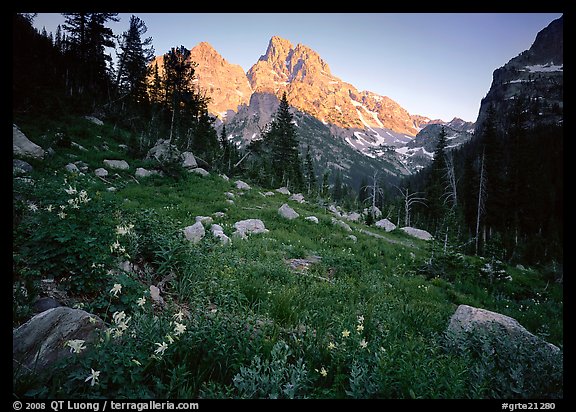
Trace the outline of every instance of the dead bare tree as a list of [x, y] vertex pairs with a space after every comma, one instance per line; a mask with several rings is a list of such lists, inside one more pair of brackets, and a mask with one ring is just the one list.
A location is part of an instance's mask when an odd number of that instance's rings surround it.
[[484, 212], [485, 199], [486, 193], [486, 180], [484, 167], [485, 155], [485, 150], [483, 149], [481, 160], [480, 172], [479, 183], [478, 195], [477, 212], [476, 229], [475, 244], [475, 254], [478, 255], [479, 244], [479, 240], [480, 222], [481, 216]]
[[408, 188], [404, 189], [398, 188], [400, 187], [395, 186], [400, 192], [402, 194], [405, 214], [405, 226], [410, 226], [410, 218], [412, 206], [416, 204], [420, 204], [426, 206], [426, 198], [418, 196], [422, 194], [422, 192], [416, 192], [410, 193]]
[[378, 196], [382, 196], [384, 192], [382, 188], [378, 186], [378, 181], [377, 179], [378, 171], [374, 171], [372, 178], [372, 184], [363, 187], [370, 190], [370, 194], [367, 199], [367, 200], [371, 201], [371, 215], [373, 220], [377, 219], [376, 218], [376, 203]]
[[446, 154], [445, 159], [446, 163], [445, 174], [446, 181], [445, 192], [443, 196], [444, 200], [444, 204], [451, 202], [450, 210], [455, 210], [457, 206], [457, 182], [455, 174], [453, 159], [452, 153], [450, 152]]

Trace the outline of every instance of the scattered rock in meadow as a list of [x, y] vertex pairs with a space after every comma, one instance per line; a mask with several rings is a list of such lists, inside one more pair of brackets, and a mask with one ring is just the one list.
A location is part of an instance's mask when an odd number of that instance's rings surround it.
[[25, 174], [32, 172], [33, 168], [30, 164], [22, 160], [18, 159], [13, 159], [13, 173], [14, 175]]
[[300, 193], [296, 193], [298, 194], [294, 194], [289, 197], [289, 200], [295, 201], [299, 203], [304, 203], [305, 201], [304, 196]]
[[129, 164], [124, 160], [114, 160], [107, 159], [103, 160], [104, 165], [112, 169], [121, 170], [128, 170], [129, 168]]
[[396, 229], [396, 225], [387, 219], [382, 219], [374, 223], [375, 227], [383, 228], [387, 233]]
[[240, 190], [249, 190], [252, 188], [248, 184], [240, 180], [237, 180], [235, 183], [236, 188]]
[[104, 168], [98, 168], [94, 170], [94, 174], [99, 177], [104, 177], [108, 176], [108, 171]]
[[313, 223], [318, 224], [319, 222], [318, 218], [315, 216], [309, 216], [304, 219]]
[[57, 361], [70, 356], [75, 356], [71, 347], [67, 345], [67, 341], [80, 340], [86, 345], [94, 341], [97, 336], [97, 331], [104, 328], [104, 322], [98, 317], [82, 310], [62, 306], [46, 310], [34, 316], [28, 321], [13, 331], [13, 368], [15, 376], [33, 375], [37, 377]]
[[332, 221], [332, 224], [340, 227], [345, 230], [349, 232], [352, 232], [352, 228], [346, 223], [338, 219], [332, 218], [331, 223]]
[[253, 234], [266, 233], [270, 231], [264, 227], [265, 226], [261, 219], [247, 219], [245, 220], [239, 221], [234, 224], [234, 228], [237, 230], [232, 235], [242, 238], [247, 238], [247, 235]]
[[186, 168], [187, 169], [191, 169], [198, 168], [198, 164], [195, 157], [192, 152], [189, 152], [185, 151], [187, 152], [182, 152], [181, 156], [182, 162], [182, 167]]
[[79, 173], [80, 171], [76, 165], [77, 164], [72, 163], [69, 163], [65, 166], [65, 170], [70, 173]]
[[198, 168], [191, 169], [190, 171], [197, 174], [202, 175], [200, 176], [204, 177], [209, 175], [209, 172], [206, 170], [198, 167]]
[[427, 241], [432, 239], [433, 237], [430, 233], [424, 230], [411, 227], [402, 227], [401, 230], [410, 235], [419, 239], [425, 240]]
[[276, 189], [276, 192], [286, 195], [290, 195], [291, 193], [288, 188], [284, 187], [283, 187]]
[[185, 227], [183, 230], [186, 239], [190, 241], [195, 244], [199, 242], [204, 238], [205, 234], [205, 230], [202, 222], [199, 221], [194, 224], [190, 226]]
[[291, 208], [288, 204], [284, 203], [278, 210], [279, 215], [285, 218], [290, 220], [295, 219], [299, 217], [299, 215], [295, 210]]
[[15, 156], [28, 157], [38, 159], [43, 159], [45, 155], [45, 151], [41, 147], [30, 140], [25, 135], [17, 126], [13, 124], [13, 155]]

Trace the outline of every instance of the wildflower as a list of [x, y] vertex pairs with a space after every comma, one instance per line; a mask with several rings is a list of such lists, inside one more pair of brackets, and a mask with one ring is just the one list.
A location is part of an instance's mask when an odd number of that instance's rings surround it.
[[122, 286], [121, 284], [117, 283], [116, 283], [110, 291], [110, 293], [113, 293], [115, 297], [121, 292]]
[[181, 322], [183, 320], [184, 314], [181, 310], [179, 312], [173, 315], [173, 319], [174, 318]]
[[175, 321], [175, 325], [174, 332], [176, 336], [180, 335], [184, 333], [186, 329], [186, 326], [183, 324], [176, 322]]
[[118, 338], [122, 336], [123, 335], [123, 331], [122, 330], [118, 328], [114, 328], [113, 331], [113, 338]]
[[328, 349], [331, 350], [335, 349], [336, 347], [336, 345], [332, 342], [331, 341], [328, 345]]
[[38, 211], [38, 206], [34, 203], [29, 203], [28, 208], [30, 211], [34, 212]]
[[95, 324], [97, 321], [95, 317], [91, 316], [88, 319], [91, 324]]
[[359, 344], [362, 349], [365, 349], [366, 348], [368, 343], [367, 343], [365, 339], [362, 339]]
[[99, 375], [100, 375], [100, 371], [94, 371], [94, 369], [91, 369], [91, 373], [85, 380], [85, 382], [89, 382], [87, 381], [91, 380], [91, 386], [93, 386], [98, 383]]
[[61, 212], [58, 213], [58, 216], [62, 219], [66, 218], [67, 214], [61, 211]]
[[364, 326], [362, 324], [358, 324], [356, 328], [357, 332], [359, 332], [359, 333], [363, 331], [364, 330]]
[[138, 360], [134, 359], [130, 360], [137, 365], [140, 366], [141, 366], [141, 364]]
[[144, 297], [142, 297], [137, 300], [137, 305], [141, 307], [143, 307], [146, 303], [146, 298]]
[[359, 315], [358, 318], [358, 323], [361, 324], [364, 322], [364, 317], [363, 315]]
[[[112, 315], [114, 323], [118, 324], [126, 319], [126, 315], [124, 311], [119, 312], [117, 311]], [[121, 289], [121, 285], [119, 284], [115, 284], [113, 289], [117, 287], [115, 286], [119, 286], [119, 290]], [[111, 292], [113, 291], [112, 289]]]
[[350, 335], [350, 331], [346, 329], [342, 332], [342, 337], [346, 338], [347, 337]]
[[153, 352], [156, 354], [163, 355], [163, 354], [168, 347], [168, 346], [164, 341], [160, 344], [161, 343], [154, 343], [159, 347]]
[[76, 194], [77, 192], [76, 188], [72, 188], [70, 184], [68, 189], [65, 189], [65, 192], [70, 195]]
[[53, 205], [49, 204], [51, 205], [49, 205], [46, 207], [46, 211], [51, 212], [52, 212], [53, 208]]
[[166, 335], [166, 339], [168, 340], [169, 344], [173, 344], [174, 343], [174, 339], [170, 336], [172, 335], [167, 334], [169, 335]]
[[117, 234], [122, 236], [130, 233], [130, 228], [126, 226], [117, 226], [116, 228], [116, 232]]
[[111, 252], [113, 252], [118, 249], [120, 248], [120, 245], [117, 239], [110, 247]]
[[320, 374], [324, 377], [328, 376], [327, 375], [327, 371], [323, 366], [320, 371]]
[[85, 341], [83, 340], [78, 339], [74, 340], [68, 340], [65, 345], [70, 347], [70, 352], [73, 353], [79, 353], [86, 348], [84, 345]]

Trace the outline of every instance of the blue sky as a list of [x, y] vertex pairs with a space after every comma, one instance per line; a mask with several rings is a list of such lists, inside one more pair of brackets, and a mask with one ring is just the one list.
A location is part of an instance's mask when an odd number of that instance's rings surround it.
[[[190, 49], [202, 41], [210, 43], [229, 63], [238, 64], [246, 71], [265, 53], [270, 37], [277, 35], [288, 40], [294, 45], [301, 43], [315, 50], [330, 67], [332, 74], [362, 90], [367, 90], [390, 97], [411, 113], [449, 121], [455, 116], [471, 122], [476, 120], [481, 100], [490, 88], [493, 71], [531, 46], [538, 33], [562, 13], [138, 13], [119, 13], [121, 21], [110, 25], [116, 34], [120, 34], [127, 29], [130, 15], [134, 14], [143, 20], [148, 28], [147, 36], [152, 36], [156, 55], [163, 54], [172, 47], [182, 45]], [[63, 22], [62, 15], [39, 13], [34, 22], [36, 27], [55, 32], [58, 24]]]

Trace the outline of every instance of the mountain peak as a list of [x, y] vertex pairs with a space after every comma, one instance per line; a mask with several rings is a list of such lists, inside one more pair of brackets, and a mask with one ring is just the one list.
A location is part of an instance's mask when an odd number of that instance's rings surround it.
[[265, 55], [260, 56], [260, 60], [265, 61], [272, 61], [285, 60], [293, 46], [292, 46], [291, 42], [278, 36], [274, 36], [270, 39]]

